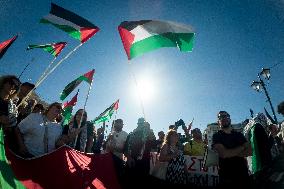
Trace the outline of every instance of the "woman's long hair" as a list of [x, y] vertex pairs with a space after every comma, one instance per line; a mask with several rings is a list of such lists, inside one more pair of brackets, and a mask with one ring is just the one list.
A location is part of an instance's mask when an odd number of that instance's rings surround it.
[[[2, 91], [5, 83], [6, 83], [10, 81], [15, 80], [19, 82], [19, 84], [21, 83], [19, 79], [14, 75], [3, 75], [5, 76], [1, 76], [0, 79], [0, 94]], [[9, 98], [12, 98], [16, 95], [19, 90], [19, 85], [18, 88], [17, 88], [15, 93], [14, 93], [12, 97]]]
[[178, 136], [178, 134], [176, 130], [172, 129], [168, 130], [168, 131], [166, 135], [164, 140], [163, 145], [166, 144], [169, 146], [171, 145], [171, 144], [170, 140], [171, 136], [176, 135]]
[[[74, 118], [73, 124], [73, 128], [78, 128], [79, 125], [78, 124], [76, 120], [77, 116], [78, 116], [80, 111], [84, 111], [83, 115], [82, 116], [86, 115], [87, 117], [87, 112], [82, 109], [79, 109], [75, 114], [73, 120]], [[82, 121], [81, 126], [85, 125], [87, 120], [88, 119], [82, 119]]]

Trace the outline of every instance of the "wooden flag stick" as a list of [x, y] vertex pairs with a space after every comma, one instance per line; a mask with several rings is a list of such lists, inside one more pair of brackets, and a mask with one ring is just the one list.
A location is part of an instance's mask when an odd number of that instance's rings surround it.
[[81, 43], [77, 46], [71, 51], [63, 58], [49, 71], [43, 76], [43, 74], [40, 76], [41, 80], [38, 80], [35, 86], [22, 100], [17, 107], [18, 108], [21, 104], [26, 101], [35, 89], [36, 91], [36, 89], [50, 74], [65, 60], [72, 54], [80, 47], [84, 44], [82, 43]]
[[146, 120], [145, 112], [144, 109], [143, 100], [140, 94], [139, 89], [138, 83], [135, 75], [133, 71], [132, 70], [131, 65], [129, 60], [128, 62], [130, 73], [133, 78], [137, 91], [140, 103], [140, 107], [141, 107], [144, 119]]

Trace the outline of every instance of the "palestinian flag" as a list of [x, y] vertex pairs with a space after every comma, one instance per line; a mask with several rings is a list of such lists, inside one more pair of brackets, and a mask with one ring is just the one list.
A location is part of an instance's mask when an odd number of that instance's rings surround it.
[[63, 111], [62, 115], [64, 118], [63, 123], [62, 121], [62, 126], [68, 125], [71, 119], [72, 115], [73, 108], [76, 104], [77, 103], [77, 99], [79, 91], [79, 89], [77, 93], [73, 98], [72, 98], [70, 102], [66, 101], [68, 102], [64, 103], [63, 107]]
[[148, 20], [143, 20], [139, 21], [125, 21], [121, 23], [118, 27], [122, 42], [127, 55], [129, 60], [135, 57], [156, 49], [163, 47], [178, 47], [182, 52], [192, 51], [193, 47], [193, 42], [194, 36], [193, 29], [189, 26], [184, 25], [177, 23], [168, 21]]
[[13, 37], [12, 38], [5, 41], [1, 43], [0, 44], [0, 59], [1, 59], [8, 49], [17, 38], [18, 37], [17, 35]]
[[98, 156], [94, 154], [88, 154], [80, 152], [68, 146], [63, 146], [50, 153], [31, 159], [23, 159], [16, 155], [9, 149], [5, 143], [3, 134], [3, 130], [0, 126], [0, 188], [3, 189], [76, 189], [86, 188], [107, 189], [119, 189], [121, 188], [118, 181], [113, 161], [112, 155], [109, 153]]
[[96, 118], [91, 122], [95, 124], [96, 124], [110, 120], [115, 110], [116, 112], [117, 108], [118, 110], [119, 100], [118, 100], [115, 102], [102, 113]]
[[0, 127], [0, 160], [1, 164], [0, 179], [0, 188], [7, 189], [24, 189], [26, 188], [16, 177], [11, 167], [10, 166], [11, 163], [7, 160], [4, 143], [4, 136], [2, 127]]
[[51, 24], [60, 29], [66, 32], [72, 37], [79, 40], [83, 43], [87, 41], [89, 39], [95, 34], [99, 31], [99, 28], [87, 20], [74, 13], [59, 6], [53, 3], [51, 3], [51, 7], [50, 14], [41, 19], [40, 22], [43, 23], [47, 24]]
[[94, 69], [90, 71], [81, 76], [74, 80], [66, 86], [61, 94], [60, 99], [63, 100], [83, 81], [84, 81], [88, 82], [91, 85], [93, 78], [93, 76], [95, 71]]
[[39, 45], [29, 45], [27, 49], [28, 50], [36, 48], [40, 48], [56, 57], [60, 54], [62, 50], [66, 45], [68, 43], [64, 42], [60, 42], [51, 44]]

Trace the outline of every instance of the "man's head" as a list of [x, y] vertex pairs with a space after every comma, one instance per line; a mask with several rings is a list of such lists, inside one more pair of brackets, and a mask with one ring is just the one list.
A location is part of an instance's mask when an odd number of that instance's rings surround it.
[[121, 119], [116, 119], [114, 123], [114, 127], [115, 131], [119, 132], [122, 130], [124, 123], [123, 125], [123, 120]]
[[278, 103], [277, 109], [278, 113], [283, 115], [284, 117], [284, 101], [282, 102], [279, 104]]
[[169, 128], [170, 129], [168, 130], [175, 129], [175, 125], [170, 125]]
[[39, 103], [35, 105], [32, 111], [32, 113], [40, 113], [44, 112], [44, 106], [41, 104]]
[[19, 99], [23, 99], [35, 86], [34, 84], [28, 82], [24, 82], [26, 83], [23, 83], [20, 87], [19, 91], [17, 95]]
[[226, 128], [230, 127], [231, 123], [230, 115], [225, 111], [219, 111], [219, 113], [217, 115], [218, 119], [218, 123], [221, 128], [224, 129], [222, 128]]
[[199, 128], [196, 128], [192, 130], [191, 133], [193, 138], [196, 139], [202, 139], [202, 134]]
[[139, 126], [144, 126], [145, 120], [144, 118], [139, 118], [137, 124]]
[[159, 131], [158, 134], [159, 139], [162, 140], [164, 139], [165, 135], [163, 131]]

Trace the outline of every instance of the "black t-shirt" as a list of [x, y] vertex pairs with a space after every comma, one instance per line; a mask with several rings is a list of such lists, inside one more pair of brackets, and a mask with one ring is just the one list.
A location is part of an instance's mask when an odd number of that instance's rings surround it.
[[0, 116], [3, 115], [8, 116], [9, 110], [8, 111], [9, 107], [9, 102], [5, 101], [4, 100], [0, 98]]
[[269, 140], [269, 137], [266, 132], [264, 128], [261, 124], [257, 123], [255, 126], [254, 133], [258, 149], [257, 149], [260, 161], [262, 168], [270, 164], [272, 160], [271, 151], [272, 146], [274, 141]]
[[[230, 178], [248, 176], [248, 171], [246, 158], [235, 156], [235, 157], [227, 158], [223, 158], [219, 157], [219, 176]], [[216, 144], [220, 144], [224, 145], [224, 147], [228, 149], [232, 149], [242, 145], [247, 142], [246, 138], [244, 137], [242, 133], [237, 132], [233, 131], [229, 134], [225, 133], [225, 132], [221, 130], [219, 131], [213, 135], [213, 140], [212, 147]]]

